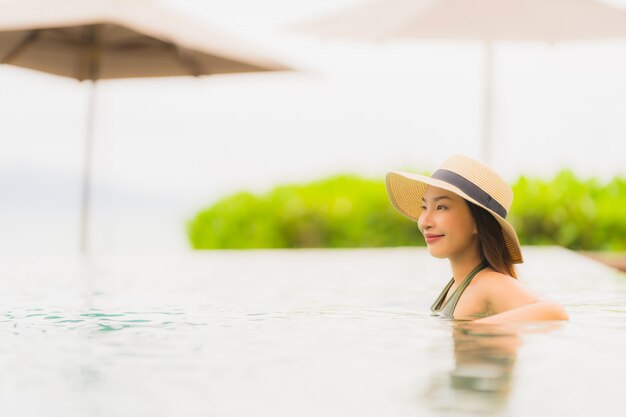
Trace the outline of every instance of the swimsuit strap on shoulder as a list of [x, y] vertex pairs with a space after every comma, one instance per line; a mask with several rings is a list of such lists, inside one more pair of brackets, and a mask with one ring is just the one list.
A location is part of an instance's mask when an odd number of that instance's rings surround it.
[[452, 318], [457, 304], [462, 294], [476, 274], [488, 266], [488, 262], [483, 262], [472, 270], [447, 301], [445, 305], [439, 306], [439, 305], [443, 300], [453, 282], [454, 278], [451, 280], [435, 303], [431, 308], [435, 312], [438, 308], [442, 308], [440, 314]]

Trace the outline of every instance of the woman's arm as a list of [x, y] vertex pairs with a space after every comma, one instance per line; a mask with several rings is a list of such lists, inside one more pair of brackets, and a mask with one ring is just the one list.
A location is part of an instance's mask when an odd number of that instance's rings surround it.
[[496, 324], [525, 321], [554, 320], [569, 320], [568, 315], [561, 305], [555, 302], [539, 299], [541, 298], [530, 291], [518, 280], [503, 274], [493, 273], [483, 279], [481, 283], [486, 290], [487, 304], [489, 308], [494, 314], [491, 316], [475, 320], [474, 323], [487, 323]]
[[497, 324], [525, 321], [556, 320], [568, 320], [569, 317], [563, 307], [557, 303], [548, 301], [538, 301], [531, 304], [522, 306], [487, 317], [475, 320], [474, 323]]

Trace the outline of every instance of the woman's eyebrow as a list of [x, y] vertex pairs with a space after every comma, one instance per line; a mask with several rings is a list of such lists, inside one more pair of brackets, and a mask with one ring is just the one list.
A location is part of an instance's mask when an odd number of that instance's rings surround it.
[[[436, 201], [444, 199], [448, 199], [450, 200], [451, 198], [447, 196], [438, 196], [433, 198], [432, 201], [436, 202]], [[426, 202], [427, 200], [424, 198], [422, 198], [422, 201]]]

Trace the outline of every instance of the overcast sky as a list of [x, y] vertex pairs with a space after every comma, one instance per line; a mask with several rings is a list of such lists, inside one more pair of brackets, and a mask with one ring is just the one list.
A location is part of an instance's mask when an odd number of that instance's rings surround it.
[[[247, 189], [261, 192], [278, 183], [304, 181], [343, 172], [381, 178], [388, 169], [432, 170], [452, 152], [480, 156], [483, 45], [476, 42], [391, 42], [371, 44], [323, 40], [285, 30], [300, 21], [326, 13], [359, 0], [302, 0], [232, 1], [161, 0], [163, 6], [195, 17], [257, 43], [265, 52], [306, 72], [168, 79], [108, 81], [99, 83], [94, 156], [94, 203], [91, 246], [102, 252], [141, 250], [177, 250], [185, 248], [184, 222], [198, 209], [231, 192]], [[521, 174], [548, 176], [562, 168], [573, 168], [579, 175], [606, 178], [626, 172], [626, 41], [596, 41], [552, 45], [538, 43], [498, 44], [495, 49], [495, 124], [494, 167], [510, 180]], [[0, 66], [0, 112], [3, 124], [0, 158], [0, 251], [44, 250], [70, 252], [77, 247], [80, 179], [88, 84], [8, 66]]]

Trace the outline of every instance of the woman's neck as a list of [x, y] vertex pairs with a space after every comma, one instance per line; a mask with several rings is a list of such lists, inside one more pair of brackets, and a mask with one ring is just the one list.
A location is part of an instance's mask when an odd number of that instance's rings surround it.
[[460, 259], [456, 258], [454, 259], [450, 258], [450, 262], [453, 276], [456, 284], [460, 284], [469, 274], [472, 270], [476, 268], [482, 261], [481, 256], [477, 253], [475, 254], [469, 254]]

